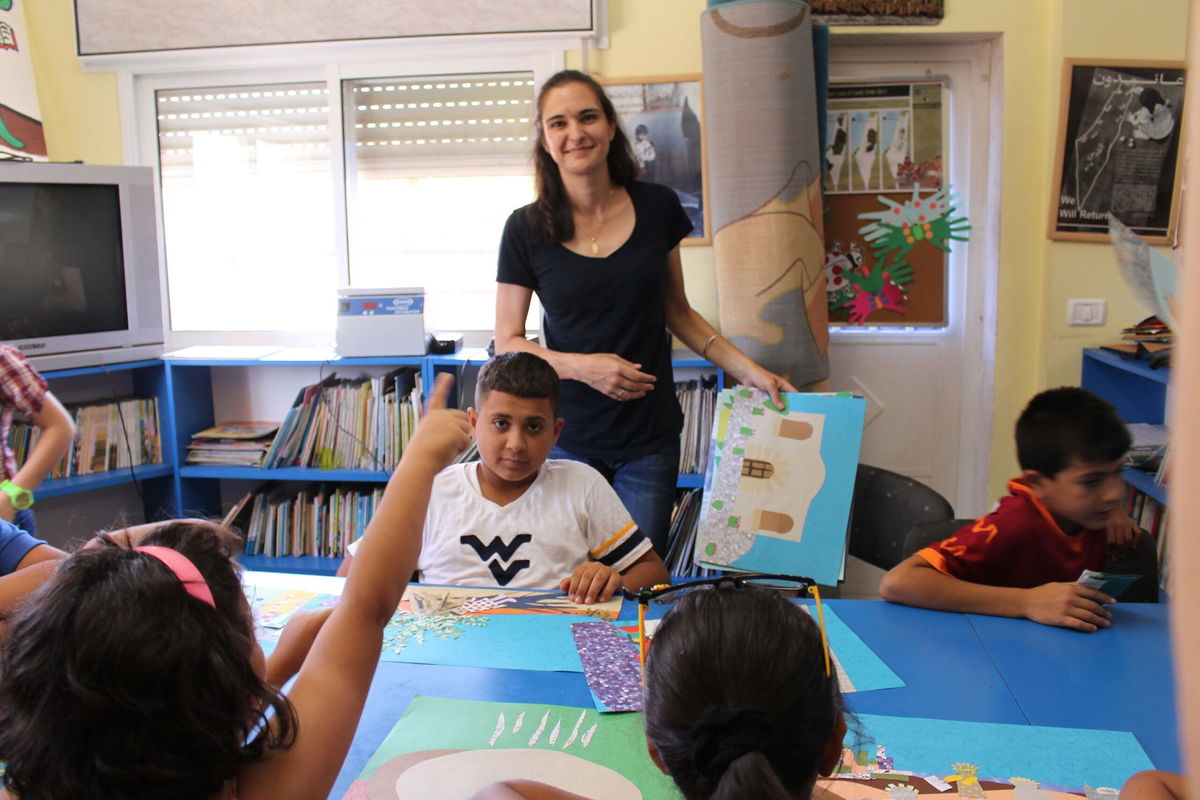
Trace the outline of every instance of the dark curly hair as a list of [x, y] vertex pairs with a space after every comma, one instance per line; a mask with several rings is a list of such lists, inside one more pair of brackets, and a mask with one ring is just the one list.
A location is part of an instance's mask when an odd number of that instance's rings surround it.
[[626, 186], [637, 177], [639, 170], [629, 141], [621, 126], [614, 106], [601, 85], [591, 75], [575, 70], [563, 70], [551, 76], [542, 86], [536, 98], [535, 111], [536, 115], [533, 154], [537, 200], [525, 208], [535, 241], [550, 243], [569, 241], [574, 235], [574, 221], [558, 166], [544, 147], [544, 132], [542, 126], [542, 109], [544, 98], [550, 90], [572, 83], [581, 83], [592, 89], [608, 122], [615, 125], [616, 133], [609, 147], [607, 158], [610, 180], [614, 185]]
[[647, 661], [644, 723], [647, 738], [657, 750], [665, 767], [687, 800], [748, 797], [785, 800], [809, 797], [819, 771], [821, 759], [844, 711], [836, 675], [826, 675], [821, 631], [806, 612], [770, 589], [725, 586], [688, 592], [673, 604], [655, 633]]
[[495, 355], [481, 368], [476, 381], [476, 405], [481, 406], [484, 398], [490, 391], [498, 391], [518, 397], [549, 400], [552, 412], [557, 413], [559, 398], [559, 377], [551, 365], [542, 358], [530, 352], [517, 350]]
[[139, 544], [172, 547], [192, 561], [209, 584], [216, 609], [186, 593], [177, 577], [158, 558], [123, 547], [102, 533], [100, 547], [81, 550], [62, 563], [54, 577], [14, 616], [0, 650], [0, 761], [8, 762], [2, 784], [23, 800], [76, 798], [208, 800], [244, 765], [261, 759], [269, 749], [289, 746], [294, 741], [297, 719], [287, 699], [260, 677], [253, 662], [255, 643], [251, 614], [231, 557], [239, 545], [236, 535], [216, 525], [199, 521], [178, 521], [146, 535]]

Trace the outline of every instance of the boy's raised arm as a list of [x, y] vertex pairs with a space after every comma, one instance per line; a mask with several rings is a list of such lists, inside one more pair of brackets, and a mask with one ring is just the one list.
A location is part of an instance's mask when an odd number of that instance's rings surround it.
[[289, 695], [300, 722], [295, 744], [241, 770], [237, 793], [244, 799], [287, 797], [296, 800], [324, 798], [336, 778], [355, 731], [379, 657], [383, 627], [394, 613], [417, 561], [425, 515], [434, 476], [470, 444], [470, 429], [465, 412], [445, 409], [452, 379], [443, 375], [435, 386], [427, 412], [387, 485], [382, 499], [361, 542], [360, 557], [353, 560], [341, 598], [315, 639]]
[[1109, 627], [1112, 615], [1103, 605], [1116, 602], [1113, 598], [1094, 589], [1075, 583], [1049, 583], [1029, 589], [992, 586], [965, 581], [939, 571], [918, 555], [913, 555], [889, 571], [881, 581], [880, 596], [890, 602], [940, 610], [1028, 619], [1047, 625], [1066, 627], [1087, 632]]

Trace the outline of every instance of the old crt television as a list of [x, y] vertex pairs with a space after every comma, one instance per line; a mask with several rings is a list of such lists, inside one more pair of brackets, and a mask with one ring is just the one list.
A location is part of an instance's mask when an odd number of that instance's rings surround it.
[[16, 345], [39, 370], [80, 367], [158, 357], [163, 351], [163, 318], [152, 168], [28, 162], [0, 162], [0, 342]]

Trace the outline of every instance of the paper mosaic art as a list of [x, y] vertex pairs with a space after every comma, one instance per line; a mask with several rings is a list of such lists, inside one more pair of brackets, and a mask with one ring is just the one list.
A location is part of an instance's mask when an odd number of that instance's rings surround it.
[[[408, 587], [398, 608], [384, 630], [381, 661], [513, 669], [580, 672], [582, 668], [569, 625], [582, 619], [615, 620], [622, 602], [619, 597], [590, 605], [572, 603], [561, 591], [517, 590], [488, 587], [449, 587], [414, 584]], [[255, 615], [258, 638], [267, 654], [272, 650], [284, 625], [295, 612], [327, 608], [337, 603], [338, 596], [299, 590], [255, 589], [249, 597]]]
[[653, 764], [646, 751], [640, 715], [602, 715], [594, 710], [550, 705], [472, 701], [417, 696], [344, 796], [344, 800], [385, 800], [419, 798], [423, 800], [460, 800], [493, 781], [520, 778], [542, 781], [588, 797], [602, 797], [608, 800], [678, 799], [674, 786]]
[[787, 410], [777, 408], [765, 392], [740, 386], [722, 391], [718, 399], [694, 559], [701, 567], [807, 576], [826, 586], [838, 583], [844, 568], [848, 519], [856, 474], [866, 402], [848, 394], [785, 393]]
[[[603, 715], [590, 709], [519, 703], [498, 703], [417, 696], [344, 796], [342, 800], [389, 800], [416, 797], [432, 800], [466, 797], [492, 781], [517, 778], [539, 780], [582, 795], [617, 800], [678, 800], [678, 791], [647, 757], [640, 714]], [[856, 716], [859, 732], [849, 734], [835, 778], [819, 780], [814, 800], [917, 800], [918, 795], [999, 800], [1117, 800], [1117, 787], [1134, 772], [1153, 766], [1132, 734], [1122, 732], [894, 717], [862, 714]]]

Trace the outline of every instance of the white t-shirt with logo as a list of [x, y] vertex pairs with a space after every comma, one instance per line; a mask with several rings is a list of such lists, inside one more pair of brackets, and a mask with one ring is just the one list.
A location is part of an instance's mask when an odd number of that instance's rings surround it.
[[484, 497], [478, 483], [478, 462], [451, 465], [435, 476], [425, 523], [418, 567], [422, 583], [515, 588], [553, 589], [578, 566], [593, 559], [621, 572], [652, 548], [650, 541], [638, 528], [616, 494], [600, 473], [584, 463], [568, 460], [546, 460], [534, 481], [519, 498], [502, 507]]

